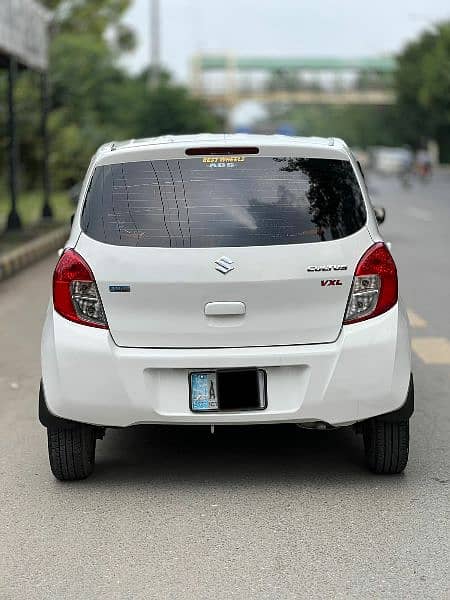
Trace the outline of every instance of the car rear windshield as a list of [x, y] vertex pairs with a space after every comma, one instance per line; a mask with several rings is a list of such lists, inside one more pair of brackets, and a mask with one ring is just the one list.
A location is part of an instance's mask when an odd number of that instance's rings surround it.
[[83, 231], [96, 240], [113, 245], [153, 247], [225, 247], [297, 244], [326, 241], [345, 237], [361, 229], [366, 220], [366, 211], [360, 188], [350, 162], [345, 160], [285, 157], [209, 156], [199, 158], [134, 162], [97, 167], [94, 172], [83, 210], [81, 224]]

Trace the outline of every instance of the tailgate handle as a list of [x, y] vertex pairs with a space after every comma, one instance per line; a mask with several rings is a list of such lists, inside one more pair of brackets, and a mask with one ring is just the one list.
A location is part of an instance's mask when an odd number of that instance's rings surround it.
[[205, 305], [204, 309], [205, 315], [210, 316], [242, 315], [246, 313], [246, 305], [242, 302], [210, 302]]

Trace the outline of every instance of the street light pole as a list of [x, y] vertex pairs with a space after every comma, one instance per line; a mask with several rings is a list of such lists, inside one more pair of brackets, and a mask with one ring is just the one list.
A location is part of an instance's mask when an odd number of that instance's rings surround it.
[[46, 219], [53, 219], [53, 210], [50, 201], [51, 190], [49, 170], [49, 145], [48, 122], [49, 103], [48, 80], [48, 76], [46, 72], [44, 72], [40, 74], [41, 82], [41, 128], [43, 151], [43, 159], [42, 163], [43, 171], [43, 193], [44, 201], [42, 211], [42, 217]]
[[16, 230], [21, 229], [22, 223], [19, 215], [17, 211], [18, 183], [17, 173], [19, 158], [19, 152], [17, 136], [17, 127], [15, 107], [15, 86], [17, 75], [17, 59], [10, 55], [8, 66], [8, 126], [9, 148], [9, 177], [11, 201], [11, 207], [7, 221], [7, 230]]
[[151, 0], [150, 29], [150, 57], [149, 80], [149, 87], [151, 88], [157, 86], [160, 78], [160, 47], [161, 43], [160, 28], [160, 4], [159, 0]]

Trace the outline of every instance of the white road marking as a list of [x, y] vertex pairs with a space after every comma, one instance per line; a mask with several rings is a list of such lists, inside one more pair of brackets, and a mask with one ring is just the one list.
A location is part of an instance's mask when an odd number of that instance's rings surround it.
[[414, 337], [411, 342], [413, 350], [425, 364], [442, 365], [450, 365], [450, 342], [447, 338], [433, 337]]
[[411, 327], [416, 328], [425, 328], [427, 325], [427, 321], [425, 320], [421, 317], [414, 311], [412, 309], [408, 309], [407, 311], [409, 320]]
[[406, 207], [406, 212], [417, 219], [424, 221], [430, 222], [433, 220], [432, 215], [433, 214], [429, 211], [424, 209], [418, 208], [411, 206]]

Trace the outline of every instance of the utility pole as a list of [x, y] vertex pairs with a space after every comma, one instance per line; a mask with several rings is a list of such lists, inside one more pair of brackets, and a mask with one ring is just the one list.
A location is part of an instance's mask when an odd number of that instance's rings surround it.
[[[52, 220], [54, 215], [51, 203], [51, 184], [49, 160], [50, 148], [50, 138], [48, 126], [48, 120], [50, 108], [49, 76], [46, 69], [40, 75], [41, 101], [41, 128], [43, 155], [42, 168], [43, 197], [42, 216], [45, 219]], [[49, 41], [54, 33], [54, 21], [48, 21], [46, 29], [46, 33]]]
[[15, 58], [10, 56], [8, 66], [8, 126], [9, 148], [9, 173], [11, 200], [11, 206], [7, 221], [7, 230], [17, 230], [22, 228], [22, 223], [19, 215], [17, 211], [18, 185], [18, 178], [17, 174], [19, 159], [19, 148], [17, 136], [17, 125], [15, 101], [15, 88], [17, 76], [17, 62]]
[[43, 159], [42, 165], [43, 173], [43, 196], [44, 200], [42, 210], [42, 217], [45, 219], [53, 219], [53, 210], [50, 203], [51, 189], [49, 169], [49, 139], [48, 124], [49, 102], [48, 76], [46, 72], [40, 73], [41, 91], [41, 131], [42, 137]]
[[150, 29], [150, 59], [149, 78], [148, 82], [150, 88], [155, 87], [158, 85], [160, 77], [160, 47], [161, 43], [160, 28], [160, 0], [151, 0]]

